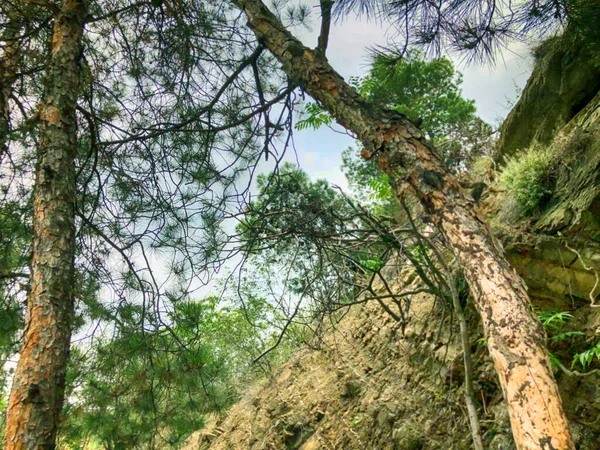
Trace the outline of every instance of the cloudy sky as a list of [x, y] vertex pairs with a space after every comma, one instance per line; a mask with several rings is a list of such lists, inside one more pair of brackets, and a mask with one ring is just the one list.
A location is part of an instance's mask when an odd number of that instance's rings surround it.
[[[495, 66], [476, 64], [465, 65], [455, 60], [456, 67], [464, 75], [463, 97], [476, 100], [479, 116], [493, 125], [498, 125], [508, 113], [512, 104], [525, 84], [532, 70], [532, 59], [527, 46], [521, 45], [512, 47], [499, 56]], [[385, 25], [364, 19], [349, 17], [342, 23], [333, 24], [327, 55], [332, 66], [346, 78], [367, 73], [369, 68], [369, 47], [389, 43]], [[314, 178], [325, 178], [346, 189], [347, 185], [345, 178], [340, 170], [342, 151], [354, 142], [351, 138], [323, 127], [317, 131], [311, 129], [295, 133], [295, 142], [300, 166]], [[319, 11], [315, 8], [312, 15], [314, 30], [296, 29], [295, 34], [307, 45], [313, 48], [317, 44]]]

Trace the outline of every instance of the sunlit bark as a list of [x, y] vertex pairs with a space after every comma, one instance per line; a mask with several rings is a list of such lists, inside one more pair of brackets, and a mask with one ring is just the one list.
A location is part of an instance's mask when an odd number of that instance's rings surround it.
[[74, 256], [75, 252], [75, 159], [77, 151], [76, 122], [75, 112], [78, 93], [82, 51], [82, 39], [86, 8], [83, 0], [63, 0], [59, 10], [55, 12], [52, 43], [43, 96], [39, 109], [39, 141], [34, 195], [33, 252], [31, 262], [30, 293], [28, 297], [23, 344], [9, 400], [6, 430], [6, 449], [54, 449], [58, 419], [63, 400], [65, 376], [68, 357], [73, 311]]
[[379, 166], [389, 177], [398, 196], [407, 185], [416, 193], [426, 211], [438, 225], [453, 248], [464, 272], [482, 319], [489, 350], [499, 377], [509, 411], [514, 438], [519, 449], [575, 449], [547, 354], [544, 332], [539, 322], [531, 313], [530, 301], [522, 280], [508, 264], [487, 225], [478, 216], [473, 201], [466, 196], [455, 178], [446, 169], [439, 156], [415, 126], [402, 115], [370, 105], [334, 71], [320, 52], [309, 49], [292, 36], [260, 0], [233, 0], [248, 16], [248, 24], [258, 38], [281, 63], [285, 72], [325, 108], [345, 128], [355, 133], [364, 146], [366, 156], [377, 158]]

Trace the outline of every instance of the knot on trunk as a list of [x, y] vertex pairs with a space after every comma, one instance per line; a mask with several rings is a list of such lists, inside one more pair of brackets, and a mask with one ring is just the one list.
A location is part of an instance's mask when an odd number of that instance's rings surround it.
[[378, 152], [377, 164], [379, 169], [386, 173], [388, 177], [398, 181], [406, 181], [416, 168], [417, 160], [416, 155], [405, 147], [407, 141], [394, 143], [383, 143]]

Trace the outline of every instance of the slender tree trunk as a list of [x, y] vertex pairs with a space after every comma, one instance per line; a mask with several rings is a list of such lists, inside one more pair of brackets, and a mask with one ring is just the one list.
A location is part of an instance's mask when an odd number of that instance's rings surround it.
[[79, 83], [83, 31], [86, 12], [84, 0], [63, 0], [54, 18], [52, 45], [40, 112], [38, 155], [34, 193], [34, 233], [31, 266], [31, 289], [28, 298], [25, 322], [25, 336], [9, 400], [6, 429], [6, 449], [54, 449], [58, 419], [63, 402], [65, 375], [69, 351], [73, 310], [74, 257], [75, 251], [75, 210], [76, 193], [74, 161], [77, 153], [76, 120], [75, 114]]
[[519, 449], [535, 449], [562, 450], [575, 448], [548, 358], [543, 328], [531, 312], [530, 302], [523, 282], [507, 262], [487, 225], [478, 217], [473, 201], [467, 198], [455, 178], [447, 170], [438, 155], [415, 126], [402, 115], [367, 103], [328, 63], [321, 53], [307, 48], [294, 38], [260, 0], [232, 0], [248, 16], [248, 25], [258, 38], [281, 63], [284, 71], [326, 109], [343, 126], [354, 133], [363, 144], [368, 155], [377, 157], [379, 166], [389, 177], [398, 196], [406, 186], [411, 186], [427, 212], [438, 225], [453, 248], [461, 265], [482, 319], [489, 350], [497, 371], [509, 411], [514, 438]]
[[455, 277], [451, 275], [449, 270], [447, 270], [448, 285], [450, 285], [454, 309], [459, 324], [461, 344], [463, 349], [463, 362], [465, 373], [464, 382], [463, 386], [468, 415], [469, 423], [473, 440], [473, 446], [475, 450], [484, 450], [484, 448], [481, 431], [477, 410], [474, 400], [473, 377], [473, 368], [471, 355], [469, 334], [465, 315], [460, 300]]
[[8, 151], [8, 135], [10, 131], [10, 109], [9, 100], [16, 77], [16, 73], [18, 65], [19, 44], [18, 40], [20, 29], [19, 19], [13, 16], [9, 13], [7, 18], [7, 23], [0, 39], [4, 44], [3, 52], [0, 58], [0, 165], [4, 156]]

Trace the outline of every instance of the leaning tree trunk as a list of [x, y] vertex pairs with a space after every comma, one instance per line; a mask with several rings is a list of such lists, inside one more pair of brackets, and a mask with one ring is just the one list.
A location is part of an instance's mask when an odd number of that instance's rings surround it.
[[6, 449], [54, 449], [58, 420], [63, 401], [66, 366], [68, 358], [73, 310], [74, 258], [75, 250], [75, 206], [76, 196], [75, 173], [75, 158], [77, 153], [76, 110], [82, 52], [82, 39], [86, 9], [84, 0], [63, 0], [59, 10], [55, 12], [52, 43], [43, 96], [40, 106], [38, 156], [34, 194], [33, 252], [30, 265], [30, 285], [25, 322], [24, 340], [9, 399], [6, 428]]
[[514, 438], [519, 449], [575, 449], [559, 393], [550, 367], [543, 328], [531, 312], [530, 301], [523, 282], [506, 260], [487, 226], [476, 213], [473, 201], [466, 197], [458, 182], [447, 170], [438, 155], [415, 126], [403, 115], [368, 104], [328, 63], [322, 53], [307, 48], [294, 38], [260, 0], [233, 0], [248, 16], [248, 24], [258, 38], [283, 65], [283, 70], [315, 99], [321, 103], [341, 125], [355, 133], [369, 155], [378, 157], [378, 165], [392, 180], [396, 194], [400, 195], [404, 186], [411, 186], [427, 212], [439, 226], [458, 257], [482, 320], [489, 350], [502, 386], [510, 416]]

